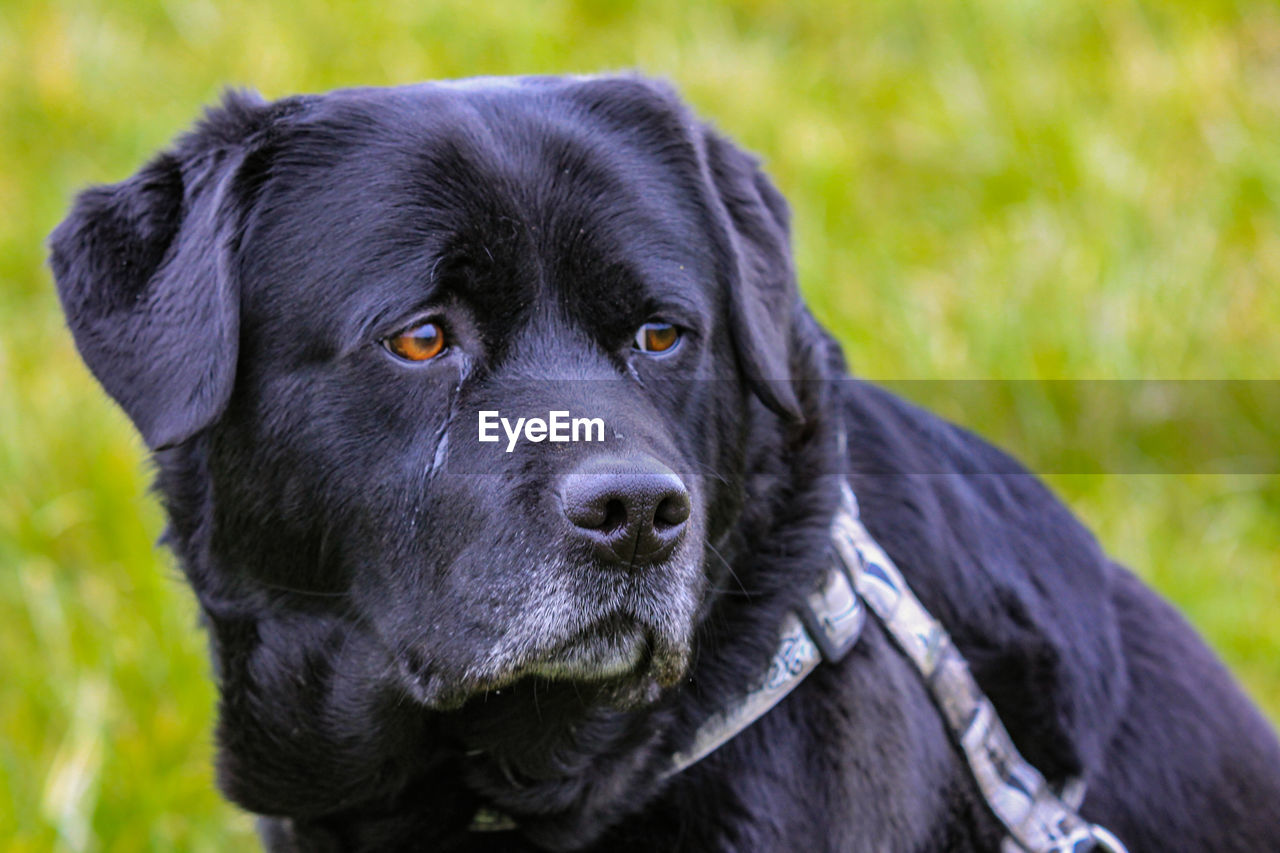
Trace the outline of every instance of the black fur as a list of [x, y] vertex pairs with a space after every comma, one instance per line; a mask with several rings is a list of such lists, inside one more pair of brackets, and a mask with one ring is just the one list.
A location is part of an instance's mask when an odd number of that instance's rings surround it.
[[[750, 686], [771, 656], [780, 620], [826, 567], [827, 531], [842, 475], [854, 485], [868, 527], [898, 563], [924, 604], [946, 624], [1026, 756], [1052, 781], [1083, 775], [1089, 791], [1083, 812], [1139, 851], [1264, 851], [1280, 844], [1280, 750], [1272, 732], [1187, 625], [1117, 564], [1032, 475], [975, 437], [847, 376], [838, 350], [800, 303], [791, 265], [786, 204], [749, 157], [694, 119], [666, 87], [635, 78], [494, 80], [342, 92], [267, 103], [236, 93], [131, 180], [86, 191], [52, 238], [52, 265], [71, 329], [85, 361], [153, 448], [173, 546], [200, 602], [220, 683], [218, 783], [231, 799], [259, 815], [270, 850], [996, 851], [1000, 837], [918, 676], [873, 620], [844, 662], [821, 667], [781, 705], [699, 764], [664, 782], [661, 769], [704, 720]], [[670, 558], [638, 570], [602, 564], [565, 523], [554, 495], [563, 475], [599, 453], [659, 460], [684, 480], [693, 506], [688, 528]], [[511, 417], [564, 409], [606, 420], [607, 446], [524, 444], [511, 453], [475, 441], [476, 411], [489, 408]], [[643, 658], [622, 676], [553, 677], [568, 636], [598, 626], [644, 633]], [[399, 364], [378, 342], [426, 315], [445, 325], [450, 349], [425, 365]], [[656, 316], [685, 330], [679, 348], [659, 358], [631, 349], [635, 329]], [[515, 817], [519, 831], [484, 835], [467, 831], [481, 805]]]

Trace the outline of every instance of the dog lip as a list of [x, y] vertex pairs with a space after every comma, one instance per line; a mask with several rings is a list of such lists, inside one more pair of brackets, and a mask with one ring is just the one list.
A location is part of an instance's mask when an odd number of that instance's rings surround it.
[[637, 621], [620, 616], [613, 616], [593, 623], [557, 645], [547, 652], [539, 655], [524, 668], [526, 673], [553, 679], [602, 680], [629, 675], [644, 667], [652, 655], [654, 644], [651, 631]]
[[528, 677], [599, 685], [618, 708], [638, 707], [656, 701], [662, 690], [680, 682], [692, 657], [688, 641], [667, 635], [650, 622], [632, 615], [617, 612], [591, 622], [571, 635], [483, 673], [451, 674], [434, 666], [419, 651], [408, 649], [395, 656], [401, 688], [418, 703], [438, 711], [457, 710], [473, 697], [502, 689]]

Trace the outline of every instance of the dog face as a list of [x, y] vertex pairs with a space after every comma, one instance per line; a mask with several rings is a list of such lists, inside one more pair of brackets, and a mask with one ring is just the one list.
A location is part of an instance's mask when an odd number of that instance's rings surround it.
[[[687, 670], [695, 628], [718, 581], [716, 546], [740, 512], [750, 424], [762, 418], [802, 419], [788, 344], [796, 299], [788, 258], [785, 206], [747, 157], [695, 122], [665, 89], [635, 79], [478, 81], [387, 90], [356, 90], [265, 105], [235, 96], [129, 182], [88, 191], [52, 238], [52, 262], [69, 322], [85, 360], [157, 452], [176, 539], [205, 556], [187, 569], [205, 607], [338, 620], [365, 642], [364, 675], [440, 710], [529, 676], [604, 685], [609, 701], [627, 706], [653, 699]], [[556, 413], [601, 423], [591, 441], [516, 440], [495, 427], [499, 441], [480, 441], [483, 421], [555, 421]]]

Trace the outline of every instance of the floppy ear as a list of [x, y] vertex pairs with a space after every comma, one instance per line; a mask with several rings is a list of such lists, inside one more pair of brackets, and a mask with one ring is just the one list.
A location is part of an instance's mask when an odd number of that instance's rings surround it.
[[727, 216], [730, 263], [733, 275], [729, 294], [730, 328], [740, 365], [753, 391], [769, 409], [793, 423], [805, 420], [794, 386], [794, 326], [800, 319], [799, 295], [792, 266], [788, 207], [783, 197], [759, 168], [755, 159], [710, 129], [704, 131], [704, 142], [711, 181]]
[[90, 188], [79, 195], [71, 213], [50, 235], [50, 260], [61, 302], [80, 354], [94, 375], [130, 417], [152, 450], [180, 444], [214, 421], [225, 408], [232, 390], [238, 344], [238, 287], [229, 263], [229, 241], [235, 237], [230, 187], [244, 153], [234, 132], [236, 123], [257, 107], [242, 96], [229, 95], [222, 109], [211, 111], [203, 124], [168, 153], [161, 154], [130, 179], [114, 185]]

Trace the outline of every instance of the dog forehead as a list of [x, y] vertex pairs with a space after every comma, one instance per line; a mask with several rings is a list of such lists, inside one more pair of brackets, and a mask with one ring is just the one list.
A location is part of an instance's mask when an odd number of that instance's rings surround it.
[[588, 292], [565, 295], [618, 301], [649, 283], [674, 285], [711, 278], [713, 261], [707, 240], [695, 236], [706, 229], [705, 199], [696, 162], [671, 154], [674, 130], [660, 103], [637, 106], [634, 88], [586, 85], [581, 92], [564, 83], [464, 82], [386, 90], [351, 90], [322, 97], [309, 114], [269, 143], [259, 160], [261, 190], [249, 211], [240, 255], [247, 303], [264, 303], [266, 315], [285, 313], [294, 319], [300, 307], [322, 316], [348, 315], [350, 303], [402, 302], [415, 287], [421, 302], [441, 273], [460, 263], [484, 274], [469, 277], [499, 314], [529, 300], [544, 285], [573, 289], [574, 283], [591, 281]]

